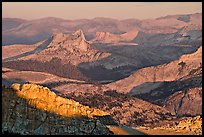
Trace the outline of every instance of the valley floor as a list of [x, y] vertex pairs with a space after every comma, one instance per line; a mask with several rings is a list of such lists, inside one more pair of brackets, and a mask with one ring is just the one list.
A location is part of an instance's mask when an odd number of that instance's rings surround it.
[[[126, 126], [107, 126], [111, 132], [112, 131], [115, 135], [193, 135], [197, 134], [193, 131], [191, 131], [183, 129], [164, 128], [160, 127], [156, 128], [143, 127], [139, 127], [134, 129]], [[199, 133], [198, 135], [200, 135]]]
[[132, 128], [125, 126], [114, 126], [110, 125], [112, 126], [107, 126], [111, 132], [112, 131], [115, 135], [148, 135], [146, 134], [142, 131], [142, 132], [138, 130], [136, 130]]
[[195, 135], [195, 132], [182, 129], [181, 129], [177, 130], [179, 129], [164, 128], [160, 127], [162, 128], [152, 128], [154, 129], [143, 127], [139, 127], [141, 128], [136, 128], [137, 130], [145, 133], [149, 135]]

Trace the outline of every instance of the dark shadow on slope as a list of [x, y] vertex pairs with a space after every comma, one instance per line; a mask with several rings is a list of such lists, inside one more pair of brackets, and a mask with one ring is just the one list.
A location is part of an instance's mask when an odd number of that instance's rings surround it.
[[[79, 102], [84, 105], [90, 106], [96, 108], [101, 109], [105, 107], [108, 110], [114, 107], [122, 107], [122, 103], [123, 103], [133, 97], [127, 95], [116, 92], [117, 91], [105, 91], [104, 93], [100, 91], [97, 91], [97, 93], [86, 92], [82, 92], [79, 94], [73, 92], [67, 93], [66, 93], [62, 96], [76, 100], [78, 102]], [[106, 92], [114, 92], [115, 95], [107, 95], [107, 93]]]
[[[104, 84], [112, 82], [116, 80], [123, 79], [123, 78], [128, 76], [132, 73], [129, 73], [136, 70], [136, 67], [135, 67], [131, 65], [123, 66], [111, 69], [109, 69], [105, 68], [103, 64], [100, 65], [100, 62], [99, 65], [95, 66], [88, 66], [88, 69], [85, 69], [84, 66], [90, 65], [86, 63], [81, 63], [79, 67], [78, 67], [81, 72], [85, 75], [90, 78], [94, 81], [99, 81], [99, 82]], [[107, 60], [109, 60], [108, 57]]]
[[92, 79], [93, 80], [98, 81], [103, 83], [103, 81], [107, 81], [107, 83], [122, 79], [131, 75], [135, 71], [145, 67], [155, 66], [171, 62], [172, 61], [179, 58], [181, 55], [186, 54], [192, 53], [196, 51], [198, 47], [184, 47], [171, 45], [167, 46], [144, 46], [140, 45], [136, 46], [114, 46], [108, 45], [101, 44], [97, 45], [92, 45], [94, 46], [98, 49], [104, 51], [106, 51], [112, 53], [111, 56], [109, 56], [100, 60], [95, 61], [91, 62], [85, 62], [78, 65], [79, 70], [88, 77]]
[[181, 16], [180, 16], [176, 19], [184, 22], [190, 22], [190, 15], [183, 15]]
[[23, 71], [30, 71], [45, 72], [56, 75], [61, 77], [74, 79], [83, 80], [87, 80], [87, 79], [77, 68], [77, 67], [68, 62], [67, 64], [63, 64], [61, 63], [61, 59], [54, 57], [56, 58], [52, 58], [52, 60], [45, 62], [36, 61], [32, 60], [20, 60], [4, 62], [3, 61], [2, 66], [9, 68], [10, 68]]
[[24, 84], [29, 82], [22, 79], [16, 78], [5, 79], [7, 78], [2, 78], [2, 85], [9, 86], [10, 86], [14, 83]]
[[54, 88], [62, 85], [71, 84], [94, 84], [90, 82], [83, 82], [69, 81], [55, 81], [53, 82], [48, 82], [40, 84], [39, 85], [45, 86], [51, 89], [52, 88]]
[[[185, 80], [181, 80], [169, 82], [150, 82], [144, 83], [138, 86], [133, 88], [129, 93], [132, 93], [138, 91], [141, 87], [146, 87], [142, 85], [153, 84], [151, 85], [155, 84], [159, 85], [158, 87], [154, 88], [147, 93], [140, 94], [134, 95], [136, 97], [150, 102], [159, 105], [161, 105], [162, 101], [166, 99], [168, 97], [176, 92], [181, 91], [188, 90], [192, 88], [198, 87], [202, 87], [202, 76], [196, 76], [198, 77], [193, 77]], [[145, 92], [145, 88], [143, 89]]]
[[[162, 43], [166, 36], [167, 37], [171, 35], [172, 34], [161, 34], [147, 33], [140, 31], [139, 30], [137, 37], [131, 41], [137, 43], [140, 45], [147, 45], [152, 44], [150, 45], [154, 46], [158, 45], [157, 46], [161, 44], [162, 44]], [[154, 42], [156, 41], [157, 43]]]
[[[24, 79], [17, 78], [13, 78], [5, 79], [7, 78], [2, 78], [2, 85], [4, 85], [8, 87], [10, 87], [12, 84], [17, 83], [23, 85], [21, 84], [26, 84], [31, 83], [31, 82], [23, 80]], [[58, 95], [61, 95], [61, 93], [56, 90], [54, 90], [52, 89], [53, 92]], [[49, 87], [49, 84], [45, 83], [46, 84], [37, 84], [39, 85]]]
[[23, 57], [33, 54], [35, 54], [43, 50], [49, 45], [53, 38], [54, 37], [51, 37], [49, 38], [44, 42], [37, 47], [37, 48], [33, 50], [22, 54], [7, 58], [3, 59], [3, 62], [10, 61], [8, 60], [13, 60]]

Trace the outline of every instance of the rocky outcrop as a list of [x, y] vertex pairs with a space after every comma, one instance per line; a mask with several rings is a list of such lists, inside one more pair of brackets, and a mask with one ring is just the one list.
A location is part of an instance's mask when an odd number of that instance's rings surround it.
[[92, 42], [103, 43], [113, 43], [115, 41], [119, 41], [120, 37], [119, 36], [115, 34], [111, 34], [110, 32], [97, 32], [95, 37], [92, 41]]
[[134, 30], [121, 34], [113, 34], [109, 32], [96, 32], [95, 38], [92, 40], [91, 41], [91, 42], [96, 43], [115, 43], [119, 44], [119, 42], [130, 42], [137, 36], [138, 32], [138, 30]]
[[147, 133], [149, 135], [202, 135], [202, 119], [200, 115], [193, 117], [186, 117], [180, 118], [175, 121], [176, 124], [172, 125], [174, 126], [170, 126], [168, 123], [167, 126], [161, 126], [152, 128], [144, 127], [140, 127], [136, 129], [138, 130]]
[[198, 135], [201, 135], [202, 133], [202, 118], [200, 116], [196, 116], [194, 117], [190, 117], [182, 120], [178, 123], [179, 124], [171, 128], [173, 128], [179, 130], [179, 129], [181, 130], [185, 130], [193, 132]]
[[[62, 47], [62, 46], [66, 48], [66, 47], [70, 47], [67, 45], [72, 45], [73, 48], [76, 48], [83, 51], [88, 51], [86, 50], [90, 49], [90, 45], [86, 40], [82, 30], [80, 29], [76, 31], [71, 34], [62, 33], [58, 33], [54, 35], [53, 34], [53, 39], [52, 43], [47, 47], [53, 48], [57, 48]], [[64, 46], [62, 45], [63, 43], [64, 45]]]
[[195, 88], [193, 88], [191, 89], [178, 92], [175, 93], [169, 97], [165, 100], [163, 101], [164, 103], [164, 107], [168, 109], [171, 113], [177, 115], [177, 116], [181, 116], [185, 115], [188, 116], [202, 114], [202, 89], [201, 87], [197, 88], [199, 87]]
[[[81, 134], [85, 135], [90, 134], [113, 134], [105, 127], [106, 123], [112, 124], [116, 124], [111, 118], [108, 113], [106, 113], [98, 109], [89, 108], [88, 106], [84, 106], [73, 100], [64, 98], [59, 96], [52, 92], [48, 88], [32, 84], [26, 84], [22, 85], [18, 84], [12, 84], [12, 88], [2, 87], [2, 132], [4, 133], [8, 132], [11, 133], [28, 135], [32, 134], [37, 135], [58, 135]], [[103, 117], [105, 117], [105, 122], [103, 118]]]

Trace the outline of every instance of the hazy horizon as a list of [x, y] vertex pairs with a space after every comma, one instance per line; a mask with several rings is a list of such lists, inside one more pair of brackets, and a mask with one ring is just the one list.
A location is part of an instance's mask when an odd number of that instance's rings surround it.
[[33, 20], [42, 18], [51, 17], [59, 18], [67, 20], [87, 19], [91, 19], [99, 17], [106, 18], [110, 18], [120, 20], [127, 19], [131, 19], [131, 18], [143, 20], [144, 19], [156, 18], [171, 15], [187, 14], [202, 13], [202, 2], [9, 2], [2, 2], [2, 18], [17, 18], [29, 20]]

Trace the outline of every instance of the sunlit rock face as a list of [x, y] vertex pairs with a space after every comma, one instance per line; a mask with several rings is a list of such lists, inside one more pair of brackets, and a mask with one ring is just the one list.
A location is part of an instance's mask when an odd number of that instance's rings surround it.
[[200, 116], [196, 116], [194, 117], [190, 117], [186, 119], [180, 121], [179, 124], [174, 127], [175, 128], [179, 129], [178, 128], [192, 131], [196, 133], [197, 134], [202, 134], [202, 118]]
[[[106, 121], [103, 120], [107, 120], [107, 123], [110, 123], [111, 119], [110, 115], [98, 109], [89, 108], [88, 106], [84, 106], [73, 100], [68, 99], [58, 96], [47, 88], [33, 84], [25, 84], [21, 86], [18, 84], [14, 84], [10, 87], [12, 88], [2, 87], [2, 133], [11, 133], [27, 135], [61, 135], [78, 134], [87, 135], [91, 134], [98, 135], [102, 134], [107, 135], [112, 134], [105, 125]], [[101, 121], [102, 116], [105, 118]], [[112, 123], [115, 124], [115, 123], [112, 119]]]

